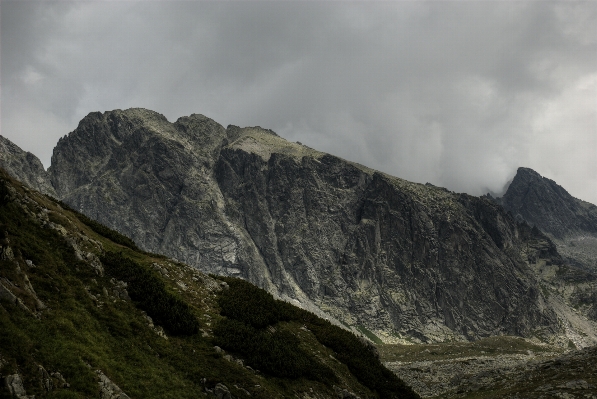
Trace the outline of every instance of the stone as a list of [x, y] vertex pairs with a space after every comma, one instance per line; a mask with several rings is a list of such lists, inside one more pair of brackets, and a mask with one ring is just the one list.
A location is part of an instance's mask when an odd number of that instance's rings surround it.
[[597, 206], [575, 198], [554, 181], [544, 177], [530, 168], [520, 167], [506, 192], [498, 201], [508, 210], [518, 217], [530, 224], [538, 227], [541, 231], [552, 235], [557, 238], [562, 238], [580, 233], [597, 235]]
[[334, 386], [334, 389], [338, 398], [341, 399], [360, 399], [360, 397], [355, 394], [354, 393], [347, 390], [348, 389], [343, 389], [336, 386]]
[[98, 377], [99, 381], [100, 395], [99, 394], [100, 399], [130, 399], [128, 395], [127, 395], [115, 384], [100, 370], [97, 370], [96, 373]]
[[0, 247], [0, 260], [13, 260], [14, 258], [14, 254], [11, 247], [9, 246], [4, 246]]
[[[443, 188], [408, 182], [283, 139], [267, 128], [224, 126], [202, 115], [194, 114], [170, 123], [163, 115], [146, 109], [136, 108], [88, 114], [75, 129], [57, 143], [47, 175], [57, 195], [73, 208], [132, 238], [144, 250], [168, 255], [208, 273], [241, 277], [269, 291], [277, 298], [297, 304], [339, 325], [362, 326], [385, 342], [425, 342], [472, 340], [491, 335], [508, 334], [529, 337], [535, 334], [552, 340], [569, 334], [564, 326], [573, 316], [574, 309], [548, 300], [532, 265], [562, 266], [563, 260], [551, 239], [499, 205], [508, 199], [479, 198], [451, 192]], [[521, 178], [513, 181], [508, 191], [519, 196], [526, 181], [542, 181], [554, 198], [567, 199], [562, 190], [521, 169]], [[590, 204], [583, 204], [583, 220], [592, 220]], [[591, 296], [589, 289], [571, 302], [581, 304]], [[597, 318], [597, 306], [582, 311]], [[209, 290], [226, 289], [222, 283]]]
[[519, 220], [523, 220], [531, 226], [535, 226], [550, 237], [556, 245], [559, 252], [572, 264], [597, 272], [597, 206], [573, 197], [562, 187], [553, 181], [528, 168], [519, 168], [503, 197], [494, 200], [514, 215]]
[[41, 387], [47, 392], [49, 392], [53, 390], [53, 383], [52, 379], [50, 375], [45, 369], [43, 366], [39, 365], [38, 368], [38, 376], [40, 383]]
[[216, 385], [214, 389], [214, 395], [215, 395], [217, 399], [232, 399], [232, 396], [228, 388], [224, 385], [220, 383], [216, 384]]
[[4, 377], [4, 384], [5, 388], [7, 388], [9, 393], [13, 396], [18, 399], [34, 399], [36, 396], [28, 396], [26, 393], [21, 376], [18, 374], [12, 374]]
[[31, 314], [33, 313], [23, 302], [20, 298], [16, 297], [11, 291], [11, 290], [7, 288], [9, 281], [4, 279], [0, 283], [0, 299], [6, 300], [11, 303]]
[[53, 372], [54, 373], [51, 373], [52, 378], [53, 378], [57, 380], [57, 386], [63, 388], [69, 388], [70, 386], [70, 384], [66, 382], [66, 381], [60, 372]]

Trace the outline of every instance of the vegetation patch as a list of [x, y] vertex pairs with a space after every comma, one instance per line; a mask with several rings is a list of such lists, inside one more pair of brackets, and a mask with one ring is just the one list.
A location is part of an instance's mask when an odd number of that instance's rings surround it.
[[[272, 330], [277, 331], [282, 321], [297, 321], [313, 333], [319, 342], [335, 352], [335, 358], [346, 365], [350, 371], [361, 383], [377, 393], [382, 398], [419, 398], [417, 394], [393, 373], [382, 365], [374, 349], [360, 340], [353, 334], [330, 323], [311, 313], [280, 300], [275, 300], [273, 296], [243, 280], [229, 277], [221, 277], [231, 288], [220, 293], [218, 302], [221, 308], [221, 314], [229, 318], [220, 321], [214, 332], [216, 339], [224, 348], [241, 353], [249, 362], [259, 362], [255, 356], [259, 351], [253, 348], [253, 344], [246, 344], [251, 340], [255, 339], [260, 343], [255, 346], [271, 344], [278, 339], [287, 346], [293, 347], [292, 337], [282, 334], [276, 337]], [[279, 357], [288, 359], [288, 364], [297, 364], [297, 372], [301, 370], [301, 363], [308, 360], [308, 355], [297, 353], [280, 352]], [[324, 369], [319, 366], [312, 366], [320, 376]], [[264, 370], [274, 370], [275, 363], [271, 362]], [[271, 333], [270, 338], [264, 338]]]
[[114, 252], [107, 252], [100, 257], [108, 273], [128, 284], [128, 292], [132, 299], [160, 325], [164, 327], [172, 335], [189, 335], [196, 334], [199, 329], [199, 324], [186, 303], [167, 291], [164, 282], [153, 272], [134, 261]]
[[383, 341], [372, 332], [367, 329], [363, 326], [358, 324], [357, 328], [360, 332], [373, 342], [379, 345], [383, 344]]

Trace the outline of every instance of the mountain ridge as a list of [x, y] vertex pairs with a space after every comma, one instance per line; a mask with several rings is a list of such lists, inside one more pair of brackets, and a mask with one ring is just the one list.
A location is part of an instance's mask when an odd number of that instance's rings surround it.
[[498, 334], [550, 337], [564, 335], [554, 312], [542, 292], [540, 279], [529, 265], [542, 263], [563, 264], [549, 238], [510, 217], [504, 210], [488, 200], [402, 180], [280, 138], [273, 132], [259, 128], [224, 127], [199, 114], [183, 117], [172, 123], [153, 111], [135, 109], [91, 114], [57, 145], [49, 171], [63, 201], [78, 210], [127, 235], [146, 250], [165, 253], [211, 273], [240, 276], [306, 309], [327, 314], [354, 329], [363, 329], [387, 342], [426, 342], [473, 339]]

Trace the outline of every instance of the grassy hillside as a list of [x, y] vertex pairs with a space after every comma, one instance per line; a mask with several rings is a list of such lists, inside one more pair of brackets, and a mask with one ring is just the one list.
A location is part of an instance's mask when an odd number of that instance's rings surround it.
[[[100, 398], [100, 383], [105, 375], [131, 398], [184, 398], [213, 397], [226, 388], [233, 397], [282, 398], [335, 398], [344, 390], [364, 398], [413, 398], [418, 397], [393, 374], [382, 366], [372, 347], [351, 334], [309, 313], [274, 299], [267, 293], [243, 281], [207, 276], [192, 268], [160, 256], [139, 251], [131, 241], [48, 198], [19, 184], [0, 170], [0, 364], [0, 376], [5, 377], [19, 375], [27, 394], [42, 398]], [[0, 397], [10, 397], [8, 390], [1, 388]]]

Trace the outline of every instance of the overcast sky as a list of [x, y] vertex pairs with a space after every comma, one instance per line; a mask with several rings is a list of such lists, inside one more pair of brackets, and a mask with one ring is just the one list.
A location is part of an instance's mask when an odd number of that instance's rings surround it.
[[56, 140], [75, 129], [80, 119], [90, 112], [142, 106], [162, 113], [171, 121], [192, 113], [202, 113], [223, 125], [260, 126], [274, 130], [283, 137], [415, 182], [429, 182], [457, 191], [479, 195], [491, 190], [499, 193], [520, 165], [530, 167], [564, 186], [572, 195], [597, 204], [597, 1], [578, 2], [508, 1], [490, 2], [280, 2], [104, 1], [67, 2], [1, 1], [1, 134], [39, 157], [47, 168]]

